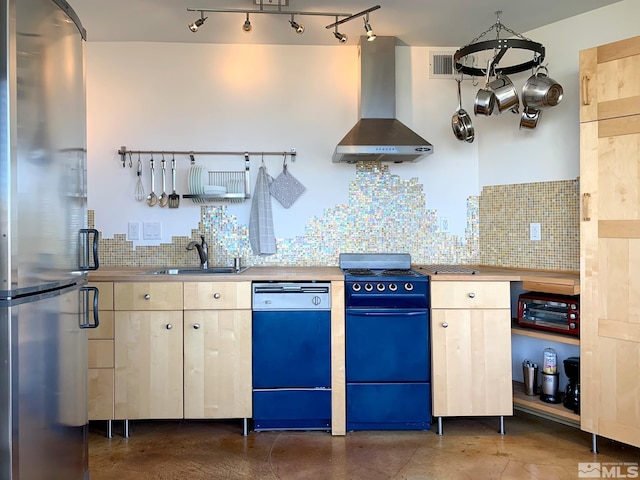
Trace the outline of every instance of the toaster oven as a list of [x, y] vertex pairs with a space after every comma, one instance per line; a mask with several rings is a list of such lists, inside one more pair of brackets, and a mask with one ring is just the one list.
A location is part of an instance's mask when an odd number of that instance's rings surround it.
[[520, 294], [518, 304], [518, 323], [521, 327], [539, 329], [559, 333], [563, 333], [579, 337], [580, 331], [579, 295], [561, 295], [532, 292]]

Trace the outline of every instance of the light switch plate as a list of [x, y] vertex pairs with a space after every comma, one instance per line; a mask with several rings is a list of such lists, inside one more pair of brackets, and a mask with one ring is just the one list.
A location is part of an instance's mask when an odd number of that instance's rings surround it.
[[143, 222], [143, 240], [161, 240], [161, 222]]

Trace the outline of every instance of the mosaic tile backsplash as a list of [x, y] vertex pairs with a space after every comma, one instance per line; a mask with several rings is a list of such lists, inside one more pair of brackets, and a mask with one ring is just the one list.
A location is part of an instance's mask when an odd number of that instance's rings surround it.
[[[117, 234], [111, 239], [101, 237], [99, 247], [101, 264], [108, 267], [155, 267], [171, 265], [196, 266], [197, 257], [185, 248], [190, 241], [204, 235], [209, 247], [210, 264], [231, 265], [233, 257], [242, 257], [244, 266], [337, 266], [340, 252], [395, 252], [410, 253], [415, 264], [479, 264], [518, 268], [558, 270], [579, 270], [578, 181], [532, 183], [485, 188], [480, 197], [469, 197], [466, 202], [467, 221], [464, 237], [440, 231], [437, 211], [426, 208], [424, 188], [417, 178], [403, 179], [390, 173], [388, 164], [361, 163], [356, 166], [355, 179], [350, 183], [348, 203], [325, 209], [322, 216], [310, 218], [303, 234], [297, 237], [276, 239], [277, 253], [269, 256], [254, 255], [250, 245], [247, 225], [239, 223], [236, 216], [229, 214], [225, 205], [201, 206], [201, 219], [188, 236], [173, 237], [171, 243], [133, 248], [133, 242], [126, 240], [126, 234]], [[529, 246], [529, 222], [541, 222], [542, 241]], [[89, 212], [90, 227], [95, 225], [94, 212]]]

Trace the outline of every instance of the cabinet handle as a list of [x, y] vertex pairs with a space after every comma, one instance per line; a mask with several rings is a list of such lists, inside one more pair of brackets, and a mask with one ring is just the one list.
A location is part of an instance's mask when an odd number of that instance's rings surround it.
[[168, 330], [172, 329], [172, 323], [171, 325], [170, 323], [166, 325], [166, 329]]
[[590, 78], [587, 76], [583, 76], [582, 79], [582, 101], [583, 105], [590, 105], [589, 92], [589, 87], [588, 89]]
[[213, 296], [214, 299], [219, 299], [220, 297], [220, 293], [214, 293]]
[[198, 329], [200, 328], [200, 324], [196, 323], [193, 325], [193, 328], [197, 330]]
[[151, 298], [150, 294], [145, 294], [143, 298], [146, 300], [149, 300]]
[[448, 327], [448, 323], [447, 322], [443, 322], [442, 325], [443, 328], [447, 328]]
[[469, 298], [475, 298], [475, 294], [474, 292], [470, 292], [468, 295]]
[[590, 207], [590, 197], [591, 197], [590, 193], [583, 193], [582, 200], [582, 217], [583, 221], [590, 221], [590, 211], [589, 213]]

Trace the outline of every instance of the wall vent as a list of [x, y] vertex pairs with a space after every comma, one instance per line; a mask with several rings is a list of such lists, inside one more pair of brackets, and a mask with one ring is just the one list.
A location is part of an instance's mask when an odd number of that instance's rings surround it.
[[430, 51], [429, 78], [436, 79], [449, 79], [459, 75], [454, 70], [454, 60], [453, 58], [455, 51]]

